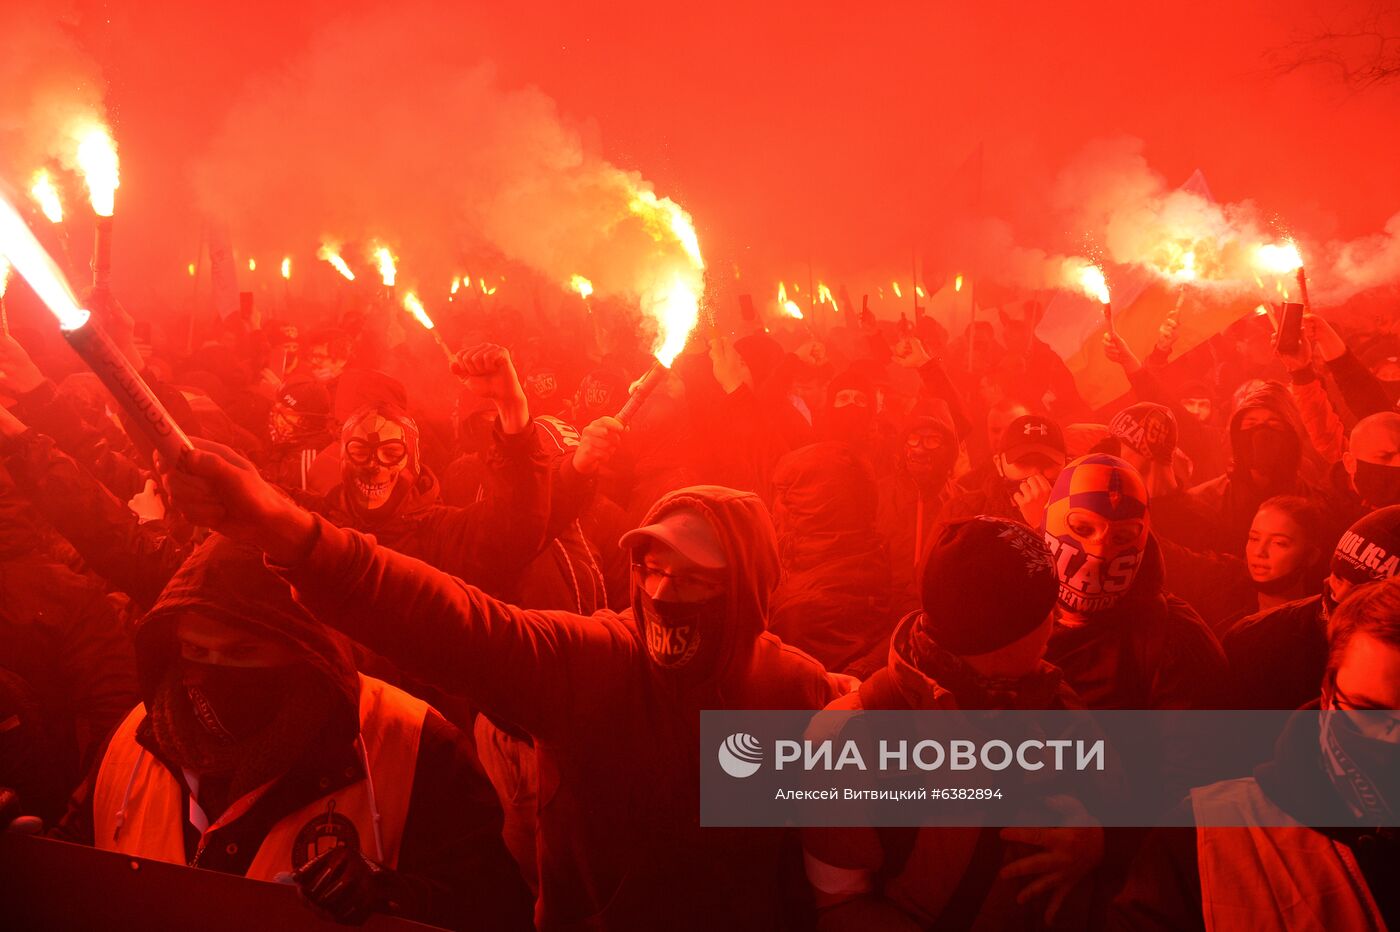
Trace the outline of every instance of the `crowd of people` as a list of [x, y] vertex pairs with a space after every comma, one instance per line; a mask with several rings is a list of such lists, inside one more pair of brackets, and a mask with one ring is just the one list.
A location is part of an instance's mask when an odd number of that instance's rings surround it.
[[[1067, 365], [1037, 335], [1039, 304], [1006, 305], [952, 338], [932, 317], [880, 322], [867, 312], [830, 327], [789, 320], [699, 326], [657, 390], [626, 424], [615, 416], [650, 362], [647, 337], [589, 316], [491, 312], [456, 332], [453, 363], [386, 304], [265, 319], [249, 303], [184, 344], [108, 302], [96, 312], [195, 446], [174, 461], [155, 452], [118, 403], [49, 334], [20, 326], [0, 337], [0, 463], [0, 823], [126, 854], [295, 886], [313, 910], [351, 924], [376, 912], [465, 929], [1379, 929], [1400, 926], [1400, 737], [1299, 716], [1230, 781], [1199, 783], [1185, 738], [1163, 735], [1161, 765], [1131, 788], [1160, 809], [1210, 814], [1199, 828], [1102, 828], [1091, 797], [1051, 796], [1052, 827], [741, 829], [699, 825], [700, 710], [943, 709], [1400, 709], [1400, 375], [1385, 334], [1341, 332], [1309, 312], [1300, 351], [1279, 354], [1265, 318], [1251, 316], [1178, 358], [1173, 318], [1143, 360], [1111, 330], [1094, 349], [1124, 369], [1130, 394], [1094, 411]], [[1332, 828], [1284, 827], [1301, 793], [1330, 800]]]

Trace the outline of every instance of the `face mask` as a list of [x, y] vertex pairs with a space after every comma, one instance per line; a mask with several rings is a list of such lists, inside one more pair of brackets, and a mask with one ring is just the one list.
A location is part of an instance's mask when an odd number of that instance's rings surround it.
[[181, 660], [181, 679], [196, 720], [213, 737], [227, 743], [243, 742], [267, 726], [283, 706], [299, 667], [295, 665], [272, 667], [236, 667]]
[[910, 474], [919, 479], [928, 480], [940, 480], [950, 472], [957, 452], [944, 445], [930, 449], [921, 443], [917, 445], [906, 445], [906, 461]]
[[722, 595], [698, 602], [657, 601], [642, 591], [640, 597], [643, 614], [643, 634], [647, 653], [657, 666], [667, 669], [703, 669], [714, 658], [719, 646], [719, 632], [727, 611], [727, 596]]
[[348, 423], [342, 433], [342, 484], [347, 503], [361, 516], [376, 517], [393, 513], [411, 485], [417, 480], [417, 429], [411, 420], [390, 418], [381, 413], [372, 411]]
[[1400, 745], [1365, 735], [1358, 726], [1372, 714], [1379, 716], [1387, 713], [1355, 713], [1329, 708], [1322, 711], [1319, 739], [1326, 771], [1333, 786], [1356, 818], [1387, 824], [1400, 800], [1391, 798], [1400, 782]]
[[1364, 504], [1372, 510], [1394, 504], [1400, 503], [1400, 466], [1392, 466], [1367, 462], [1357, 459], [1353, 482]]
[[1248, 469], [1257, 471], [1271, 478], [1284, 479], [1296, 476], [1301, 460], [1301, 450], [1298, 436], [1290, 429], [1263, 424], [1240, 433], [1240, 453], [1244, 460], [1240, 465]]
[[1085, 615], [1112, 607], [1130, 590], [1142, 562], [1148, 539], [1147, 493], [1140, 477], [1124, 460], [1102, 454], [1084, 456], [1068, 465], [1057, 479], [1046, 507], [1044, 533], [1060, 578], [1059, 606], [1070, 615]]

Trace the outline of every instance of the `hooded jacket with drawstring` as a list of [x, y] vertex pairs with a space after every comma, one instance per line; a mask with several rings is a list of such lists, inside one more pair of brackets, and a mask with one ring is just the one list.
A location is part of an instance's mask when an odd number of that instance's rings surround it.
[[417, 674], [474, 701], [492, 720], [524, 731], [534, 739], [540, 774], [538, 927], [545, 929], [639, 928], [772, 929], [782, 906], [778, 888], [782, 831], [701, 828], [698, 823], [699, 726], [701, 709], [819, 709], [840, 691], [818, 662], [765, 631], [779, 566], [771, 521], [757, 495], [703, 485], [665, 495], [645, 518], [648, 525], [676, 508], [695, 509], [711, 523], [729, 558], [727, 601], [714, 668], [691, 675], [659, 667], [649, 658], [639, 618], [641, 589], [634, 584], [631, 610], [584, 615], [519, 609], [347, 530], [316, 520], [318, 538], [304, 559], [279, 570], [311, 612]]
[[[216, 535], [200, 546], [172, 578], [156, 604], [135, 629], [136, 655], [144, 706], [137, 706], [134, 741], [178, 783], [182, 803], [167, 814], [182, 824], [186, 863], [234, 875], [246, 874], [270, 833], [295, 812], [366, 778], [359, 740], [375, 723], [361, 720], [362, 685], [344, 638], [309, 617], [292, 599], [287, 585], [266, 569], [260, 553]], [[202, 616], [279, 641], [296, 652], [304, 681], [326, 697], [324, 721], [306, 726], [310, 739], [252, 806], [222, 827], [215, 824], [205, 837], [188, 820], [190, 793], [180, 767], [163, 748], [149, 709], [158, 709], [180, 657], [175, 624], [185, 614]], [[412, 781], [391, 884], [404, 916], [455, 928], [481, 921], [484, 927], [522, 928], [528, 924], [528, 895], [501, 840], [501, 813], [493, 790], [481, 772], [470, 740], [428, 706], [417, 741]], [[88, 844], [100, 843], [97, 827], [113, 822], [113, 813], [94, 811], [108, 796], [102, 776], [86, 786], [57, 833], [62, 838]], [[384, 773], [368, 792], [383, 799], [404, 788], [386, 785]], [[358, 838], [361, 854], [375, 859], [376, 839]], [[159, 825], [160, 812], [147, 812], [143, 817]], [[129, 784], [127, 774], [117, 773], [116, 784]], [[127, 826], [140, 832], [142, 820]], [[115, 816], [119, 831], [124, 815]]]
[[[1242, 553], [1252, 521], [1259, 506], [1268, 497], [1281, 494], [1300, 495], [1326, 507], [1329, 502], [1320, 485], [1325, 479], [1326, 465], [1313, 447], [1298, 410], [1286, 387], [1277, 382], [1261, 381], [1243, 395], [1230, 418], [1228, 431], [1232, 457], [1232, 463], [1225, 474], [1193, 487], [1187, 494], [1191, 503], [1214, 523], [1210, 536], [1213, 540], [1213, 549], [1227, 553]], [[1247, 410], [1264, 409], [1280, 417], [1297, 438], [1300, 454], [1297, 475], [1284, 478], [1278, 487], [1266, 488], [1258, 486], [1249, 474], [1248, 459], [1240, 426]]]

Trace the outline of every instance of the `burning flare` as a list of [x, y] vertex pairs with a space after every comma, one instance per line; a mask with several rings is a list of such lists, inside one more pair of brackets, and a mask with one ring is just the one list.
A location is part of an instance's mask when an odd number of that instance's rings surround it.
[[396, 279], [396, 259], [392, 254], [389, 248], [381, 246], [373, 250], [372, 256], [375, 260], [384, 286], [394, 287]]
[[187, 272], [190, 277], [194, 277], [196, 272], [196, 268], [195, 263], [192, 262], [187, 264]]
[[106, 126], [96, 124], [78, 132], [77, 162], [89, 191], [91, 205], [95, 213], [100, 216], [109, 217], [113, 215], [115, 192], [119, 185], [119, 166], [116, 146]]
[[571, 278], [570, 287], [583, 298], [589, 298], [594, 292], [594, 287], [590, 280], [578, 274], [574, 274]]
[[257, 267], [255, 259], [249, 257], [248, 264], [248, 268], [250, 272], [255, 272]]
[[317, 252], [317, 257], [327, 262], [349, 281], [355, 281], [355, 276], [338, 251], [338, 246], [334, 246], [324, 242]]
[[1281, 244], [1266, 244], [1257, 246], [1254, 252], [1254, 263], [1265, 271], [1277, 275], [1287, 274], [1295, 271], [1303, 265], [1303, 260], [1297, 246], [1291, 239]]
[[59, 193], [46, 169], [39, 169], [34, 174], [30, 192], [48, 220], [55, 224], [63, 222], [63, 211], [61, 199]]
[[823, 283], [818, 283], [818, 297], [819, 303], [829, 303], [832, 307], [833, 311], [839, 313], [839, 308], [830, 288]]
[[290, 257], [284, 257], [281, 263], [280, 271], [281, 277], [285, 280], [289, 280], [291, 276], [291, 261]]
[[458, 276], [453, 279], [450, 289], [450, 294], [455, 295], [459, 292], [462, 285], [462, 277]]
[[0, 255], [0, 298], [3, 298], [6, 293], [11, 271], [11, 267], [7, 259]]
[[902, 292], [899, 283], [895, 280], [892, 284], [892, 289], [896, 297], [902, 298]]
[[960, 293], [964, 280], [964, 275], [958, 274], [955, 278], [954, 283], [955, 293]]
[[653, 240], [661, 245], [679, 245], [683, 261], [673, 262], [670, 270], [658, 270], [654, 284], [642, 290], [640, 304], [642, 312], [655, 323], [657, 331], [652, 353], [664, 367], [669, 368], [684, 347], [699, 320], [700, 298], [704, 290], [704, 262], [700, 252], [698, 237], [690, 216], [670, 198], [659, 198], [649, 190], [635, 190], [628, 206], [630, 211], [640, 219]]
[[497, 290], [497, 286], [493, 286], [488, 289], [483, 276], [483, 278], [479, 278], [480, 289], [484, 295], [494, 295]]
[[58, 320], [62, 329], [71, 331], [81, 327], [90, 319], [88, 311], [81, 309], [66, 280], [52, 259], [42, 247], [14, 207], [4, 198], [0, 196], [0, 253], [9, 261]]
[[791, 318], [799, 320], [803, 319], [803, 314], [799, 306], [793, 301], [789, 300], [784, 283], [780, 281], [778, 288], [778, 302], [780, 307], [785, 314]]
[[426, 329], [430, 331], [434, 329], [434, 323], [427, 313], [423, 304], [413, 292], [409, 292], [404, 295], [402, 302], [404, 308]]
[[1110, 303], [1110, 294], [1103, 269], [1099, 266], [1082, 259], [1071, 259], [1066, 264], [1066, 272], [1069, 283], [1088, 296], [1106, 305]]

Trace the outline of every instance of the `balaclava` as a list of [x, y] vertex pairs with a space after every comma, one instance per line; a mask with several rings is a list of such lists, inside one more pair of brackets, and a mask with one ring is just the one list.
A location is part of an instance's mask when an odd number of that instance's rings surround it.
[[268, 414], [268, 434], [273, 444], [280, 446], [295, 445], [323, 435], [330, 421], [331, 402], [329, 394], [321, 382], [303, 381], [285, 385], [280, 389]]
[[1143, 561], [1148, 539], [1149, 523], [1146, 488], [1138, 473], [1123, 459], [1105, 454], [1095, 454], [1074, 459], [1060, 474], [1052, 490], [1045, 512], [1044, 537], [1055, 561], [1060, 584], [1058, 601], [1062, 612], [1081, 617], [1114, 606], [1130, 588]]
[[418, 428], [413, 419], [397, 407], [386, 403], [371, 403], [347, 418], [341, 434], [341, 468], [344, 497], [349, 508], [362, 518], [374, 519], [391, 516], [421, 476]]

